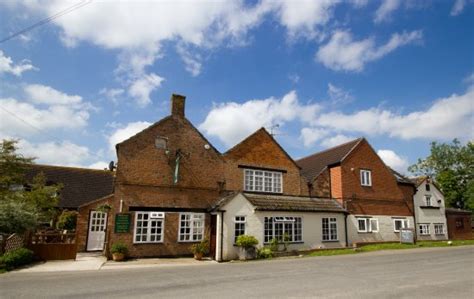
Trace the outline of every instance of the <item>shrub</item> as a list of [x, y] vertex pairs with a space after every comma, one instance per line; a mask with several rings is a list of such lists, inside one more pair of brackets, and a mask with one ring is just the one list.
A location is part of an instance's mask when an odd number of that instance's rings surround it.
[[31, 263], [33, 260], [33, 253], [32, 251], [25, 248], [20, 248], [7, 253], [0, 257], [0, 265], [4, 265], [2, 266], [7, 270], [11, 270], [18, 267]]
[[112, 244], [110, 251], [113, 254], [122, 254], [127, 255], [128, 253], [128, 247], [124, 244], [120, 242], [119, 242]]
[[279, 247], [279, 244], [278, 239], [274, 238], [273, 237], [270, 241], [270, 247], [271, 251], [276, 252], [274, 251], [278, 251]]
[[246, 248], [250, 248], [255, 246], [258, 244], [258, 240], [253, 236], [247, 235], [239, 235], [236, 241], [236, 245], [240, 247]]
[[59, 217], [57, 225], [57, 229], [73, 230], [76, 228], [77, 214], [79, 214], [75, 211], [72, 211], [64, 210]]
[[193, 254], [201, 254], [205, 255], [206, 254], [209, 252], [209, 243], [207, 239], [205, 239], [198, 243], [194, 244], [190, 246], [190, 249]]
[[258, 248], [257, 254], [257, 258], [262, 259], [272, 258], [273, 256], [273, 251], [268, 247], [264, 247], [259, 249]]

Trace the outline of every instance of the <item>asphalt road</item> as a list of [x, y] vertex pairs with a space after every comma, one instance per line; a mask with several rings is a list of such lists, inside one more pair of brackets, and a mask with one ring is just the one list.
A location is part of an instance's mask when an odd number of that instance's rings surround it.
[[0, 298], [53, 298], [57, 297], [80, 298], [162, 298], [166, 297], [219, 298], [272, 297], [371, 298], [474, 298], [474, 246], [450, 248], [434, 248], [378, 252], [341, 256], [285, 259], [240, 263], [212, 264], [189, 266], [107, 270], [54, 273], [9, 273], [0, 275]]

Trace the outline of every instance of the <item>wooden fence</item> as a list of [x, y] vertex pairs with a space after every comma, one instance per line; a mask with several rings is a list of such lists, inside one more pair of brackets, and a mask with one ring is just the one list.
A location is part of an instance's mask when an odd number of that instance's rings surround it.
[[77, 251], [77, 245], [75, 241], [75, 233], [44, 232], [39, 232], [32, 235], [28, 243], [28, 248], [32, 250], [39, 259], [46, 260], [58, 260], [75, 259]]

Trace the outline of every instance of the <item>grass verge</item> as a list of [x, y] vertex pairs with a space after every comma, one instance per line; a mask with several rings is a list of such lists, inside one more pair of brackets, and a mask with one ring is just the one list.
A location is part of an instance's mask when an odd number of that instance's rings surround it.
[[468, 245], [474, 245], [474, 240], [455, 240], [448, 244], [448, 241], [420, 241], [415, 244], [386, 243], [380, 244], [376, 244], [366, 245], [356, 249], [346, 249], [324, 250], [311, 252], [306, 256], [328, 256], [337, 255], [354, 254], [364, 252], [369, 252], [383, 250], [409, 249], [416, 248], [443, 247], [448, 247]]

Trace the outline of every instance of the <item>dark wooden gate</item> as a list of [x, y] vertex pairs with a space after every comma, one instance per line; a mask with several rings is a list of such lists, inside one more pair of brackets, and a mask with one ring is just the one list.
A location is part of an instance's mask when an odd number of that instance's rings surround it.
[[215, 259], [216, 250], [216, 246], [217, 222], [217, 216], [215, 215], [211, 215], [211, 219], [210, 236], [210, 257], [213, 259]]
[[32, 235], [29, 243], [28, 248], [32, 250], [37, 257], [43, 260], [60, 260], [75, 259], [77, 251], [76, 237], [75, 233], [61, 233], [56, 232], [52, 233], [36, 233]]

